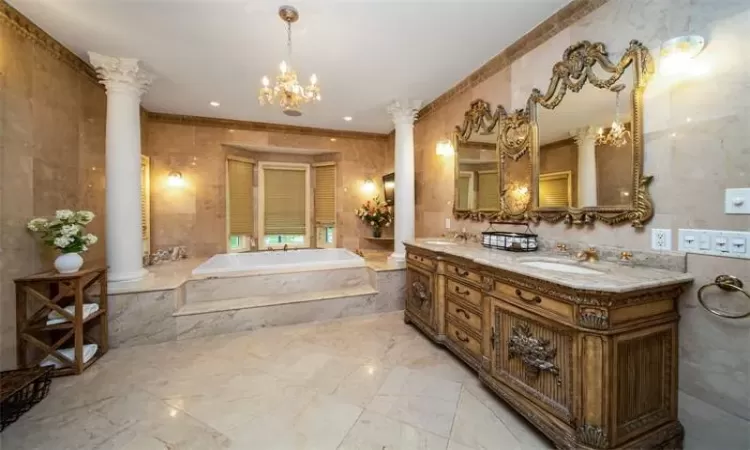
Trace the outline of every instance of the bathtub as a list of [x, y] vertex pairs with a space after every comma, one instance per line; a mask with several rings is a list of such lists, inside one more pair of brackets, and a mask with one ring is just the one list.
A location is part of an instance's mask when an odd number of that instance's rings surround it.
[[191, 271], [193, 276], [213, 276], [245, 274], [337, 269], [365, 267], [364, 259], [348, 250], [339, 248], [331, 249], [308, 249], [281, 251], [265, 251], [246, 253], [224, 254], [215, 255]]

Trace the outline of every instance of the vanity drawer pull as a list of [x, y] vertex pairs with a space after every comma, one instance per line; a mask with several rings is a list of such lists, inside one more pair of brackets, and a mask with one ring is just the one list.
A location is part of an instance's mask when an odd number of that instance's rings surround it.
[[515, 292], [516, 296], [522, 300], [527, 303], [534, 303], [538, 304], [542, 302], [542, 301], [541, 297], [537, 295], [532, 298], [528, 298], [524, 297], [522, 292], [520, 289], [516, 289]]
[[456, 308], [455, 311], [458, 314], [463, 314], [466, 319], [469, 320], [471, 317], [464, 309], [460, 308]]
[[460, 276], [463, 277], [467, 277], [470, 273], [467, 271], [463, 270], [463, 271], [461, 270], [457, 267], [453, 267], [455, 273]]
[[461, 291], [459, 286], [455, 286], [454, 289], [457, 294], [465, 296], [470, 294], [472, 292], [468, 289], [465, 289], [467, 290], [463, 292]]
[[469, 340], [468, 336], [464, 335], [462, 338], [461, 333], [459, 330], [455, 330], [455, 335], [458, 340], [465, 343], [469, 343], [470, 340]]

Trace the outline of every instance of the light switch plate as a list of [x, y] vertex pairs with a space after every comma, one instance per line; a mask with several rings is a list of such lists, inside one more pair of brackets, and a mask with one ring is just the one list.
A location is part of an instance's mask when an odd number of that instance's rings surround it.
[[750, 232], [711, 230], [689, 229], [678, 229], [678, 250], [689, 253], [745, 259], [750, 259], [750, 251], [747, 246], [750, 244]]
[[726, 189], [725, 194], [725, 214], [750, 214], [750, 188], [732, 188], [730, 189]]
[[450, 218], [445, 218], [445, 224], [444, 222], [445, 229], [450, 229], [451, 225], [451, 221]]
[[671, 250], [672, 246], [672, 240], [671, 229], [661, 229], [655, 228], [650, 231], [652, 231], [651, 248], [654, 250]]

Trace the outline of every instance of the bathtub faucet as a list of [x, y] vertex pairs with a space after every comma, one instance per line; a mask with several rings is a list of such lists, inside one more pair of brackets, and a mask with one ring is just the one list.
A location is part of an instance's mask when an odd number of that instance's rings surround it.
[[284, 244], [283, 248], [283, 252], [284, 251], [286, 252], [288, 249], [288, 244]]

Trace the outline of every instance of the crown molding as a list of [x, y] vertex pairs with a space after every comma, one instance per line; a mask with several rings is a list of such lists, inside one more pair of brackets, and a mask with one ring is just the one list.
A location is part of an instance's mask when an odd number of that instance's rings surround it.
[[8, 26], [14, 31], [23, 37], [33, 42], [50, 53], [52, 56], [66, 64], [76, 71], [84, 75], [99, 86], [98, 79], [95, 70], [86, 62], [55, 39], [10, 5], [4, 0], [0, 0], [0, 24]]
[[455, 97], [468, 91], [502, 70], [508, 67], [514, 62], [566, 28], [606, 3], [609, 0], [573, 0], [501, 52], [495, 56], [478, 69], [421, 109], [417, 116], [417, 122], [447, 104]]
[[388, 140], [388, 134], [338, 130], [268, 123], [194, 116], [151, 112], [146, 112], [149, 121], [195, 126], [203, 126], [258, 131], [286, 133], [314, 136], [344, 138], [373, 140], [384, 141]]

